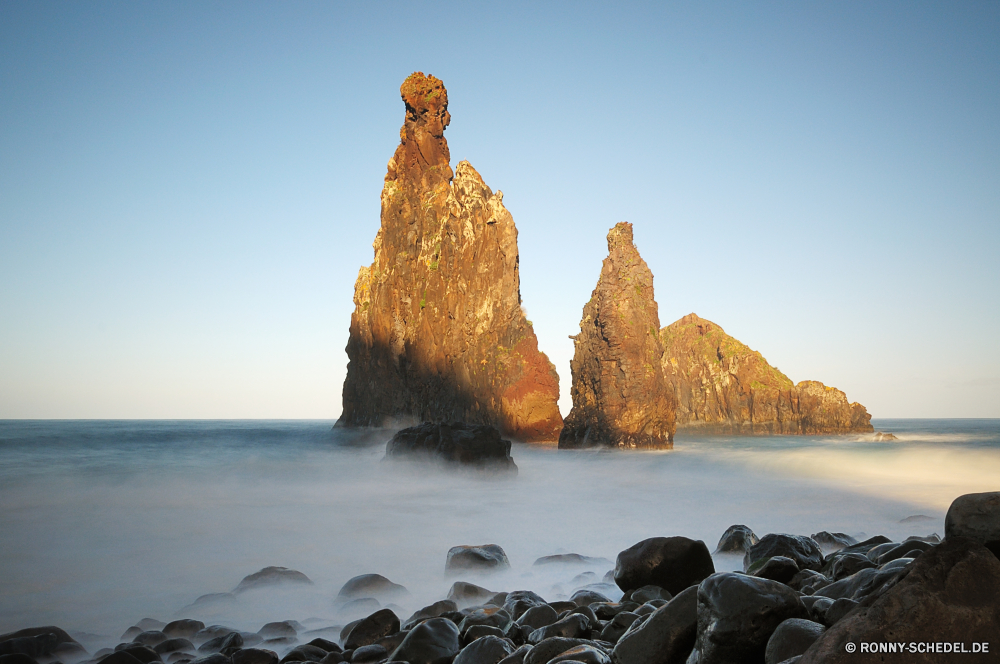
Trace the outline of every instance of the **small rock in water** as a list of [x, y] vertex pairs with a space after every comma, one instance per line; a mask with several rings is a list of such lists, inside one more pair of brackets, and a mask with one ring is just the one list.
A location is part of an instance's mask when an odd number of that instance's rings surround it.
[[530, 633], [528, 643], [537, 644], [552, 637], [575, 638], [586, 638], [590, 631], [590, 621], [586, 616], [578, 614], [570, 614], [550, 625], [538, 629]]
[[822, 531], [811, 536], [812, 539], [823, 548], [827, 550], [838, 550], [858, 544], [856, 539], [844, 533], [831, 533], [826, 531]]
[[161, 655], [178, 651], [193, 652], [197, 650], [189, 639], [181, 637], [176, 637], [165, 640], [154, 646], [154, 651]]
[[456, 581], [451, 587], [447, 595], [447, 600], [452, 600], [455, 604], [463, 607], [478, 604], [490, 599], [495, 595], [495, 593], [477, 585], [468, 582]]
[[153, 647], [167, 640], [168, 638], [163, 632], [156, 630], [158, 631], [145, 631], [138, 634], [133, 638], [133, 642], [148, 646]]
[[510, 455], [511, 441], [502, 439], [499, 430], [492, 426], [460, 423], [436, 423], [426, 422], [419, 425], [401, 430], [387, 442], [385, 459], [415, 458], [436, 459], [449, 463], [517, 474], [517, 467]]
[[926, 522], [938, 520], [933, 517], [927, 515], [919, 514], [916, 515], [912, 515], [899, 520], [898, 523], [903, 524]]
[[351, 578], [339, 591], [337, 599], [344, 601], [357, 598], [374, 598], [380, 601], [389, 601], [410, 595], [404, 586], [392, 582], [385, 577], [377, 574], [366, 574]]
[[532, 564], [536, 566], [542, 565], [557, 564], [604, 564], [612, 562], [604, 558], [586, 556], [575, 553], [568, 553], [566, 554], [557, 554], [540, 557]]
[[163, 633], [172, 638], [180, 638], [193, 639], [201, 630], [205, 628], [205, 624], [201, 621], [189, 619], [180, 619], [169, 623], [162, 629]]
[[588, 606], [593, 603], [605, 603], [610, 601], [609, 598], [597, 592], [591, 590], [584, 589], [576, 591], [570, 598], [570, 601], [574, 603], [578, 606]]
[[483, 545], [462, 545], [453, 547], [448, 551], [446, 563], [446, 573], [454, 574], [463, 571], [489, 572], [510, 569], [510, 564], [504, 551], [499, 545], [493, 544]]
[[303, 584], [312, 585], [312, 581], [304, 574], [298, 571], [279, 566], [270, 566], [245, 577], [232, 592], [241, 593], [251, 589], [289, 583], [294, 584]]
[[891, 433], [883, 432], [878, 432], [874, 434], [874, 442], [885, 442], [898, 440], [898, 437]]
[[751, 547], [757, 543], [758, 539], [754, 532], [748, 527], [744, 525], [733, 525], [726, 530], [720, 539], [715, 553], [744, 553]]
[[453, 612], [458, 610], [456, 602], [449, 599], [436, 602], [417, 611], [406, 620], [402, 627], [404, 629], [409, 629], [417, 623], [430, 618], [439, 616], [447, 612]]
[[675, 595], [688, 587], [699, 583], [715, 572], [714, 563], [704, 542], [683, 537], [656, 537], [641, 541], [618, 554], [615, 569], [615, 582], [624, 592], [648, 585], [656, 585]]

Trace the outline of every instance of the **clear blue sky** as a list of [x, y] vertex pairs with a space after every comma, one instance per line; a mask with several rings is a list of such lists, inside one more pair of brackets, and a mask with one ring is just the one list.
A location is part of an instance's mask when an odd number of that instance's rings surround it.
[[338, 417], [353, 286], [359, 265], [371, 263], [382, 182], [404, 116], [398, 85], [416, 69], [440, 77], [450, 92], [452, 162], [467, 158], [504, 200], [518, 225], [523, 300], [541, 343], [560, 371], [564, 413], [569, 407], [571, 340], [600, 269], [607, 229], [621, 219], [634, 223], [637, 246], [653, 271], [662, 325], [693, 311], [718, 323], [796, 381], [812, 378], [843, 389], [877, 417], [1000, 417], [1000, 3], [851, 2], [582, 4], [273, 2], [8, 2], [0, 3], [0, 417]]

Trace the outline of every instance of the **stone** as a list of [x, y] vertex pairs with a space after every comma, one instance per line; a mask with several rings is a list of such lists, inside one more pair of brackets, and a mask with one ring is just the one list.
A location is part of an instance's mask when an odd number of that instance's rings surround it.
[[[342, 652], [343, 648], [336, 643], [324, 638], [317, 637], [309, 641], [306, 645], [318, 647], [329, 653], [330, 652]], [[308, 635], [310, 632], [306, 632]]]
[[344, 641], [344, 648], [354, 649], [373, 644], [381, 638], [395, 633], [400, 630], [400, 621], [397, 615], [389, 609], [381, 609], [360, 621], [351, 631]]
[[507, 640], [496, 636], [488, 635], [474, 640], [462, 649], [456, 657], [453, 664], [496, 664], [511, 655], [515, 650], [511, 643]]
[[726, 572], [713, 575], [699, 585], [697, 599], [697, 638], [688, 664], [717, 664], [725, 662], [744, 662], [763, 661], [768, 641], [778, 625], [790, 618], [808, 618], [808, 612], [797, 593], [784, 584], [737, 573]]
[[406, 111], [398, 148], [389, 163], [381, 196], [381, 226], [374, 243], [374, 263], [360, 269], [356, 284], [347, 353], [349, 360], [343, 391], [343, 412], [336, 426], [382, 426], [397, 421], [463, 422], [497, 427], [503, 436], [523, 441], [555, 441], [563, 424], [558, 408], [559, 385], [555, 368], [538, 346], [531, 322], [525, 316], [520, 296], [517, 230], [500, 191], [493, 192], [468, 162], [461, 161], [453, 173], [444, 132], [450, 121], [447, 90], [439, 79], [417, 72], [406, 78], [400, 89]]
[[303, 645], [298, 645], [289, 651], [281, 660], [281, 662], [318, 662], [325, 658], [328, 653], [324, 650], [315, 646]]
[[[39, 664], [35, 659], [25, 654], [18, 653], [16, 654], [0, 654], [0, 664]], [[133, 659], [133, 663], [138, 661]]]
[[264, 568], [257, 572], [244, 577], [232, 593], [238, 594], [253, 589], [284, 584], [301, 584], [312, 585], [312, 581], [304, 574], [298, 571], [279, 566], [271, 566]]
[[0, 641], [0, 655], [7, 655], [22, 654], [37, 659], [45, 656], [51, 653], [59, 643], [58, 637], [50, 632], [14, 637]]
[[612, 643], [617, 643], [639, 617], [635, 612], [623, 611], [614, 615], [603, 628], [600, 633], [600, 640], [606, 641]]
[[632, 224], [622, 222], [615, 225], [607, 236], [609, 255], [604, 261], [597, 285], [584, 309], [579, 333], [573, 337], [575, 350], [571, 365], [573, 406], [559, 436], [559, 449], [570, 449], [603, 446], [625, 449], [672, 449], [675, 428], [673, 395], [665, 379], [659, 359], [664, 351], [660, 341], [658, 310], [653, 291], [653, 276], [634, 245]]
[[704, 433], [769, 435], [778, 434], [824, 434], [874, 431], [866, 408], [858, 403], [849, 403], [844, 392], [815, 381], [805, 381], [795, 384], [776, 368], [769, 365], [762, 355], [725, 333], [721, 327], [692, 313], [659, 330], [664, 351], [661, 362], [665, 378], [671, 387], [676, 405], [676, 422], [679, 429]]
[[644, 540], [619, 553], [615, 567], [615, 583], [624, 591], [640, 588], [649, 585], [656, 585], [675, 595], [692, 585], [696, 585], [715, 572], [714, 563], [704, 542], [683, 537], [656, 537]]
[[526, 590], [519, 590], [508, 593], [503, 606], [504, 610], [516, 620], [526, 611], [532, 607], [539, 606], [546, 604], [545, 600], [534, 592]]
[[581, 664], [612, 664], [609, 656], [602, 650], [592, 645], [578, 645], [563, 652], [550, 660], [550, 664], [577, 662]]
[[352, 578], [338, 591], [337, 600], [345, 600], [371, 598], [381, 601], [389, 601], [409, 596], [409, 592], [404, 586], [394, 583], [385, 577], [377, 574], [364, 574]]
[[660, 587], [655, 585], [645, 585], [628, 593], [629, 600], [640, 603], [645, 603], [654, 600], [665, 600], [669, 601], [672, 597], [671, 593]]
[[238, 648], [243, 646], [243, 636], [238, 632], [234, 631], [225, 635], [219, 636], [202, 643], [197, 649], [198, 652], [207, 654], [221, 652], [229, 648]]
[[232, 654], [232, 664], [278, 664], [279, 659], [276, 653], [270, 650], [251, 648], [244, 648]]
[[588, 589], [582, 589], [577, 591], [570, 597], [570, 601], [580, 606], [588, 606], [593, 603], [599, 603], [610, 602], [609, 598], [595, 591]]
[[935, 545], [920, 541], [911, 541], [902, 543], [898, 546], [888, 550], [878, 556], [876, 563], [879, 567], [894, 560], [905, 557], [915, 557], [908, 555], [912, 552], [917, 551], [923, 552], [931, 548]]
[[551, 659], [572, 648], [582, 645], [592, 645], [591, 641], [584, 639], [557, 637], [552, 637], [534, 645], [527, 653], [524, 657], [523, 664], [547, 664]]
[[126, 653], [135, 659], [145, 664], [150, 664], [154, 662], [161, 662], [161, 657], [152, 648], [139, 644], [126, 644], [124, 648], [117, 653]]
[[726, 530], [720, 539], [715, 553], [743, 553], [759, 541], [758, 538], [750, 528], [744, 525], [733, 525]]
[[829, 627], [838, 622], [859, 605], [859, 602], [848, 598], [839, 598], [833, 601], [831, 605], [827, 607], [823, 615], [823, 624]]
[[780, 664], [791, 658], [804, 653], [822, 634], [825, 630], [823, 625], [809, 620], [797, 618], [791, 618], [780, 623], [768, 641], [765, 653], [765, 664]]
[[363, 664], [367, 662], [386, 661], [387, 651], [383, 645], [376, 644], [363, 646], [354, 651], [351, 658], [352, 664]]
[[[417, 611], [408, 618], [402, 626], [403, 630], [411, 628], [416, 624], [430, 618], [440, 616], [445, 613], [450, 612], [456, 612], [458, 609], [457, 603], [451, 599], [447, 599], [436, 602]], [[456, 582], [452, 587], [453, 591], [457, 585], [465, 582]]]
[[127, 650], [119, 650], [100, 660], [100, 664], [147, 664], [136, 657]]
[[590, 633], [590, 621], [587, 616], [579, 614], [569, 614], [554, 623], [537, 629], [530, 633], [527, 639], [529, 643], [536, 644], [553, 637], [572, 638], [587, 638]]
[[945, 538], [956, 537], [969, 538], [982, 544], [1000, 559], [1000, 491], [983, 493], [965, 494], [955, 499], [950, 506], [945, 519]]
[[459, 635], [458, 627], [451, 621], [444, 618], [439, 617], [429, 619], [413, 628], [388, 658], [393, 661], [404, 661], [410, 664], [449, 664], [460, 650]]
[[501, 439], [499, 430], [489, 425], [477, 425], [458, 423], [425, 423], [399, 431], [386, 443], [386, 460], [415, 459], [427, 461], [436, 460], [455, 465], [497, 472], [517, 474], [517, 467], [510, 455], [512, 441]]
[[873, 439], [876, 442], [885, 442], [898, 440], [898, 437], [891, 433], [883, 432], [876, 432]]
[[193, 652], [197, 652], [193, 644], [189, 639], [181, 637], [177, 637], [164, 640], [153, 647], [154, 651], [161, 655], [178, 651]]
[[558, 614], [552, 607], [547, 604], [543, 604], [538, 606], [534, 606], [526, 610], [516, 621], [517, 624], [532, 628], [532, 630], [547, 626], [555, 623], [558, 619]]
[[545, 556], [536, 559], [533, 565], [537, 566], [541, 565], [560, 564], [584, 564], [593, 565], [611, 563], [606, 558], [585, 556], [575, 553], [568, 553], [566, 554], [557, 554]]
[[231, 664], [231, 659], [227, 656], [220, 653], [217, 653], [192, 660], [191, 664]]
[[168, 638], [162, 631], [157, 630], [155, 631], [145, 631], [138, 634], [133, 638], [132, 642], [152, 647], [167, 640]]
[[493, 544], [483, 545], [462, 545], [453, 547], [448, 551], [445, 569], [446, 573], [454, 574], [465, 571], [490, 572], [505, 570], [510, 568], [510, 564], [504, 551], [499, 545]]
[[525, 644], [520, 646], [508, 656], [501, 660], [499, 664], [522, 664], [527, 653], [532, 649], [531, 645]]
[[205, 624], [201, 621], [190, 619], [179, 619], [171, 622], [164, 626], [162, 632], [170, 638], [182, 638], [193, 639], [198, 632], [205, 628]]
[[851, 553], [838, 557], [834, 560], [831, 572], [834, 580], [839, 580], [852, 575], [863, 569], [872, 568], [877, 567], [876, 563], [869, 560], [867, 556], [857, 553]]
[[767, 534], [755, 545], [746, 552], [743, 563], [744, 571], [752, 573], [758, 563], [762, 564], [768, 558], [775, 556], [781, 556], [792, 559], [800, 569], [822, 570], [824, 563], [824, 557], [818, 544], [812, 539], [807, 537], [784, 534]]
[[448, 592], [447, 599], [452, 601], [457, 605], [468, 606], [481, 604], [493, 598], [496, 594], [487, 589], [468, 582], [456, 581], [451, 587]]
[[611, 655], [614, 664], [681, 664], [686, 661], [694, 645], [697, 629], [697, 610], [698, 586], [691, 586], [649, 615], [642, 623], [631, 629], [617, 642]]
[[257, 633], [264, 638], [287, 637], [295, 637], [298, 632], [297, 627], [290, 621], [274, 621], [266, 624], [260, 628]]
[[854, 545], [858, 544], [856, 539], [844, 533], [831, 533], [827, 531], [822, 531], [812, 535], [811, 538], [824, 549], [829, 550], [839, 550]]
[[753, 571], [752, 575], [761, 578], [773, 580], [788, 585], [799, 571], [798, 566], [794, 560], [783, 556], [774, 556], [764, 560], [762, 564]]
[[491, 609], [479, 609], [472, 612], [465, 616], [458, 626], [460, 633], [464, 633], [468, 629], [474, 626], [490, 626], [498, 628], [502, 630], [508, 626], [512, 621], [511, 615], [502, 609], [489, 608]]
[[219, 637], [224, 637], [230, 633], [239, 631], [234, 628], [222, 625], [211, 625], [200, 630], [191, 640], [197, 644], [201, 644], [211, 639]]
[[[860, 661], [858, 653], [848, 653], [845, 649], [847, 642], [855, 643], [861, 653], [861, 645], [889, 641], [905, 643], [963, 642], [967, 644], [989, 642], [991, 654], [1000, 628], [1000, 561], [981, 544], [967, 538], [946, 536], [944, 542], [921, 555], [894, 584], [868, 596], [853, 610], [826, 631], [802, 656], [799, 664], [834, 664]], [[896, 659], [910, 663], [950, 661], [939, 653], [906, 652], [905, 655], [897, 655]], [[975, 659], [971, 654], [957, 659]]]

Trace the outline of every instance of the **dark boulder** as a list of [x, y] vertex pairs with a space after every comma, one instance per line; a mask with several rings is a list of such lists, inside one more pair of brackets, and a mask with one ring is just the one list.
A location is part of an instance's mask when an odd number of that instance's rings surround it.
[[540, 557], [532, 564], [536, 566], [554, 564], [610, 564], [611, 561], [600, 557], [590, 557], [575, 553], [569, 553], [565, 554], [557, 554]]
[[137, 643], [151, 647], [154, 647], [170, 638], [162, 632], [157, 630], [155, 631], [145, 631], [138, 634], [133, 638], [132, 642]]
[[17, 653], [19, 654], [8, 654], [0, 655], [0, 664], [38, 664], [37, 660], [27, 655]]
[[315, 646], [303, 645], [299, 645], [287, 652], [281, 660], [282, 663], [293, 662], [318, 662], [324, 659], [328, 653], [324, 650]]
[[503, 606], [504, 610], [516, 620], [526, 611], [530, 608], [546, 604], [545, 600], [534, 592], [526, 590], [519, 590], [508, 593]]
[[474, 640], [461, 650], [452, 664], [495, 664], [508, 657], [516, 650], [508, 640], [492, 635], [488, 635]]
[[669, 601], [672, 597], [671, 593], [660, 587], [655, 585], [647, 585], [629, 592], [621, 598], [623, 601], [627, 599], [641, 604], [652, 600], [661, 599]]
[[768, 641], [779, 624], [790, 618], [808, 618], [808, 612], [797, 593], [784, 584], [737, 573], [718, 573], [699, 584], [697, 600], [697, 636], [689, 664], [712, 664], [763, 661]]
[[440, 616], [445, 613], [450, 612], [456, 612], [458, 609], [456, 602], [452, 600], [447, 599], [436, 602], [417, 611], [408, 618], [402, 626], [403, 629], [409, 629], [420, 622], [427, 619]]
[[754, 532], [748, 527], [744, 525], [733, 525], [726, 530], [720, 539], [715, 553], [744, 553], [751, 547], [757, 543], [758, 539]]
[[[1000, 627], [1000, 561], [981, 544], [970, 539], [948, 536], [943, 543], [926, 552], [913, 562], [898, 581], [863, 600], [860, 605], [831, 627], [803, 654], [799, 664], [830, 664], [859, 662], [859, 655], [845, 650], [847, 643], [861, 644], [890, 641], [905, 643], [950, 642], [961, 641], [967, 644], [989, 642], [993, 650]], [[938, 653], [907, 652], [903, 656], [908, 664], [947, 661]]]
[[399, 645], [391, 654], [389, 659], [393, 661], [404, 661], [410, 664], [449, 664], [460, 650], [459, 631], [457, 625], [450, 620], [438, 617], [429, 619], [413, 628]]
[[593, 645], [591, 641], [585, 639], [581, 639], [560, 637], [552, 637], [534, 645], [527, 653], [524, 657], [523, 664], [547, 664], [551, 659], [572, 648], [582, 645]]
[[193, 644], [189, 639], [181, 637], [166, 639], [153, 647], [154, 651], [161, 655], [178, 651], [193, 652], [197, 651]]
[[867, 556], [859, 553], [850, 553], [837, 557], [834, 561], [831, 569], [831, 573], [834, 580], [839, 580], [845, 578], [865, 569], [876, 567], [876, 563], [872, 562]]
[[537, 644], [547, 639], [555, 637], [570, 638], [588, 638], [591, 629], [589, 617], [579, 614], [569, 614], [556, 622], [531, 632], [528, 637], [528, 643]]
[[337, 595], [337, 601], [371, 598], [383, 602], [390, 601], [404, 597], [409, 596], [408, 590], [403, 586], [392, 582], [385, 577], [378, 574], [365, 574], [354, 577], [344, 584]]
[[445, 569], [446, 573], [454, 574], [465, 571], [484, 572], [490, 572], [510, 569], [510, 564], [504, 551], [499, 545], [493, 544], [483, 545], [462, 545], [453, 547], [448, 551]]
[[389, 609], [381, 609], [361, 620], [350, 632], [344, 642], [344, 648], [354, 649], [373, 644], [382, 638], [398, 632], [400, 628], [400, 621], [397, 615]]
[[516, 621], [519, 625], [530, 627], [534, 630], [555, 623], [558, 619], [558, 614], [552, 607], [547, 604], [534, 606], [526, 610]]
[[579, 606], [588, 606], [594, 603], [604, 603], [612, 601], [609, 598], [593, 590], [587, 589], [581, 589], [573, 593], [569, 600]]
[[611, 660], [605, 651], [593, 645], [578, 645], [563, 652], [550, 660], [548, 664], [556, 664], [562, 662], [566, 663], [575, 662], [582, 664], [611, 664]]
[[244, 646], [244, 640], [242, 636], [239, 632], [234, 631], [225, 635], [216, 637], [205, 642], [197, 648], [198, 652], [206, 654], [221, 652], [229, 648], [238, 648]]
[[498, 664], [523, 664], [523, 661], [526, 655], [532, 648], [532, 646], [526, 644], [520, 646], [509, 655], [500, 661]]
[[493, 598], [496, 593], [487, 589], [468, 582], [456, 581], [449, 590], [447, 597], [448, 600], [452, 600], [456, 605], [465, 606], [481, 604]]
[[304, 573], [284, 567], [270, 566], [243, 578], [233, 592], [238, 594], [252, 589], [283, 584], [307, 584], [311, 586], [312, 582]]
[[822, 531], [811, 536], [812, 539], [823, 548], [830, 550], [838, 550], [858, 544], [856, 539], [844, 533], [831, 533], [826, 531]]
[[243, 648], [232, 654], [232, 664], [278, 664], [279, 659], [276, 653], [270, 650], [251, 648]]
[[620, 638], [612, 651], [612, 660], [617, 664], [682, 664], [690, 654], [695, 642], [697, 627], [697, 612], [698, 588], [693, 586], [680, 593], [666, 604], [656, 610], [640, 624]]
[[768, 641], [765, 653], [765, 664], [780, 664], [791, 658], [802, 654], [814, 643], [825, 630], [823, 625], [809, 620], [794, 618], [783, 621], [777, 628]]
[[774, 556], [766, 559], [753, 573], [753, 576], [760, 578], [777, 581], [787, 585], [795, 576], [800, 571], [798, 566], [793, 559], [782, 556]]
[[840, 598], [833, 601], [831, 605], [826, 609], [822, 617], [822, 623], [828, 627], [838, 622], [859, 605], [859, 602], [848, 598]]
[[352, 664], [365, 664], [370, 662], [385, 661], [387, 657], [387, 649], [383, 646], [376, 643], [371, 645], [363, 646], [355, 650], [352, 654], [351, 660]]
[[149, 664], [162, 661], [160, 655], [151, 648], [140, 644], [125, 644], [125, 647], [116, 653], [126, 653], [144, 664]]
[[39, 633], [39, 634], [20, 636], [6, 639], [0, 642], [0, 655], [7, 655], [22, 654], [37, 659], [51, 653], [60, 642], [57, 636], [52, 633]]
[[147, 664], [135, 656], [127, 650], [119, 650], [99, 660], [101, 664]]
[[605, 624], [599, 635], [599, 639], [613, 644], [617, 643], [635, 622], [641, 616], [632, 612], [624, 611], [616, 614]]
[[193, 639], [201, 630], [205, 628], [205, 624], [201, 621], [189, 619], [180, 619], [168, 623], [161, 631], [170, 638], [180, 638]]
[[766, 535], [755, 545], [746, 552], [743, 563], [744, 571], [752, 573], [755, 569], [754, 565], [774, 556], [782, 556], [794, 560], [800, 569], [810, 569], [821, 572], [824, 564], [824, 557], [818, 544], [812, 538], [785, 534], [771, 534]]
[[191, 664], [231, 664], [232, 659], [220, 653], [216, 653], [192, 660]]
[[683, 537], [656, 537], [644, 540], [619, 553], [615, 567], [615, 583], [624, 591], [640, 588], [647, 585], [656, 585], [675, 595], [687, 588], [700, 582], [715, 572], [713, 560], [704, 542]]
[[459, 624], [459, 630], [462, 634], [468, 629], [474, 626], [481, 625], [495, 627], [502, 630], [508, 626], [512, 621], [510, 614], [503, 609], [478, 609], [465, 616]]
[[503, 630], [489, 625], [474, 625], [466, 630], [461, 632], [460, 643], [463, 647], [479, 639], [489, 636], [504, 639], [508, 637]]
[[436, 423], [426, 422], [416, 426], [400, 430], [387, 442], [385, 459], [413, 458], [427, 460], [438, 460], [453, 464], [457, 464], [496, 471], [517, 473], [517, 467], [510, 455], [511, 441], [502, 438], [499, 430], [493, 426], [458, 423]]
[[945, 537], [964, 537], [982, 544], [1000, 558], [1000, 492], [989, 492], [985, 493], [967, 494], [954, 500], [947, 513], [945, 521]]

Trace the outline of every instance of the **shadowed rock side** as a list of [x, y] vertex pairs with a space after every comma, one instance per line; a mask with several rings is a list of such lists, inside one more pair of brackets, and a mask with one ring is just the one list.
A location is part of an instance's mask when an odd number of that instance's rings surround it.
[[756, 434], [821, 434], [874, 431], [866, 408], [858, 403], [849, 403], [844, 392], [816, 381], [805, 381], [795, 384], [776, 368], [769, 365], [762, 355], [725, 333], [721, 327], [692, 313], [661, 330], [660, 335], [663, 344], [662, 369], [675, 395], [677, 428], [715, 433]]
[[575, 354], [571, 363], [573, 406], [559, 438], [559, 448], [574, 448], [604, 445], [625, 448], [671, 448], [674, 430], [674, 407], [672, 394], [664, 378], [660, 362], [663, 351], [658, 334], [659, 326], [658, 310], [653, 291], [653, 276], [633, 243], [632, 225], [621, 221], [608, 234], [609, 255], [604, 261], [600, 277], [590, 300], [584, 307], [579, 334], [575, 336]]
[[558, 378], [554, 366], [538, 348], [533, 328], [521, 309], [516, 228], [502, 201], [502, 191], [494, 194], [468, 162], [460, 162], [453, 174], [444, 129], [450, 123], [446, 91], [441, 80], [415, 72], [400, 86], [407, 113], [400, 134], [401, 143], [389, 163], [381, 198], [381, 227], [374, 242], [374, 263], [358, 272], [347, 352], [350, 360], [343, 391], [343, 413], [336, 426], [380, 426], [397, 422], [464, 422], [495, 426], [506, 436], [525, 441], [555, 441], [562, 424], [558, 406]]

